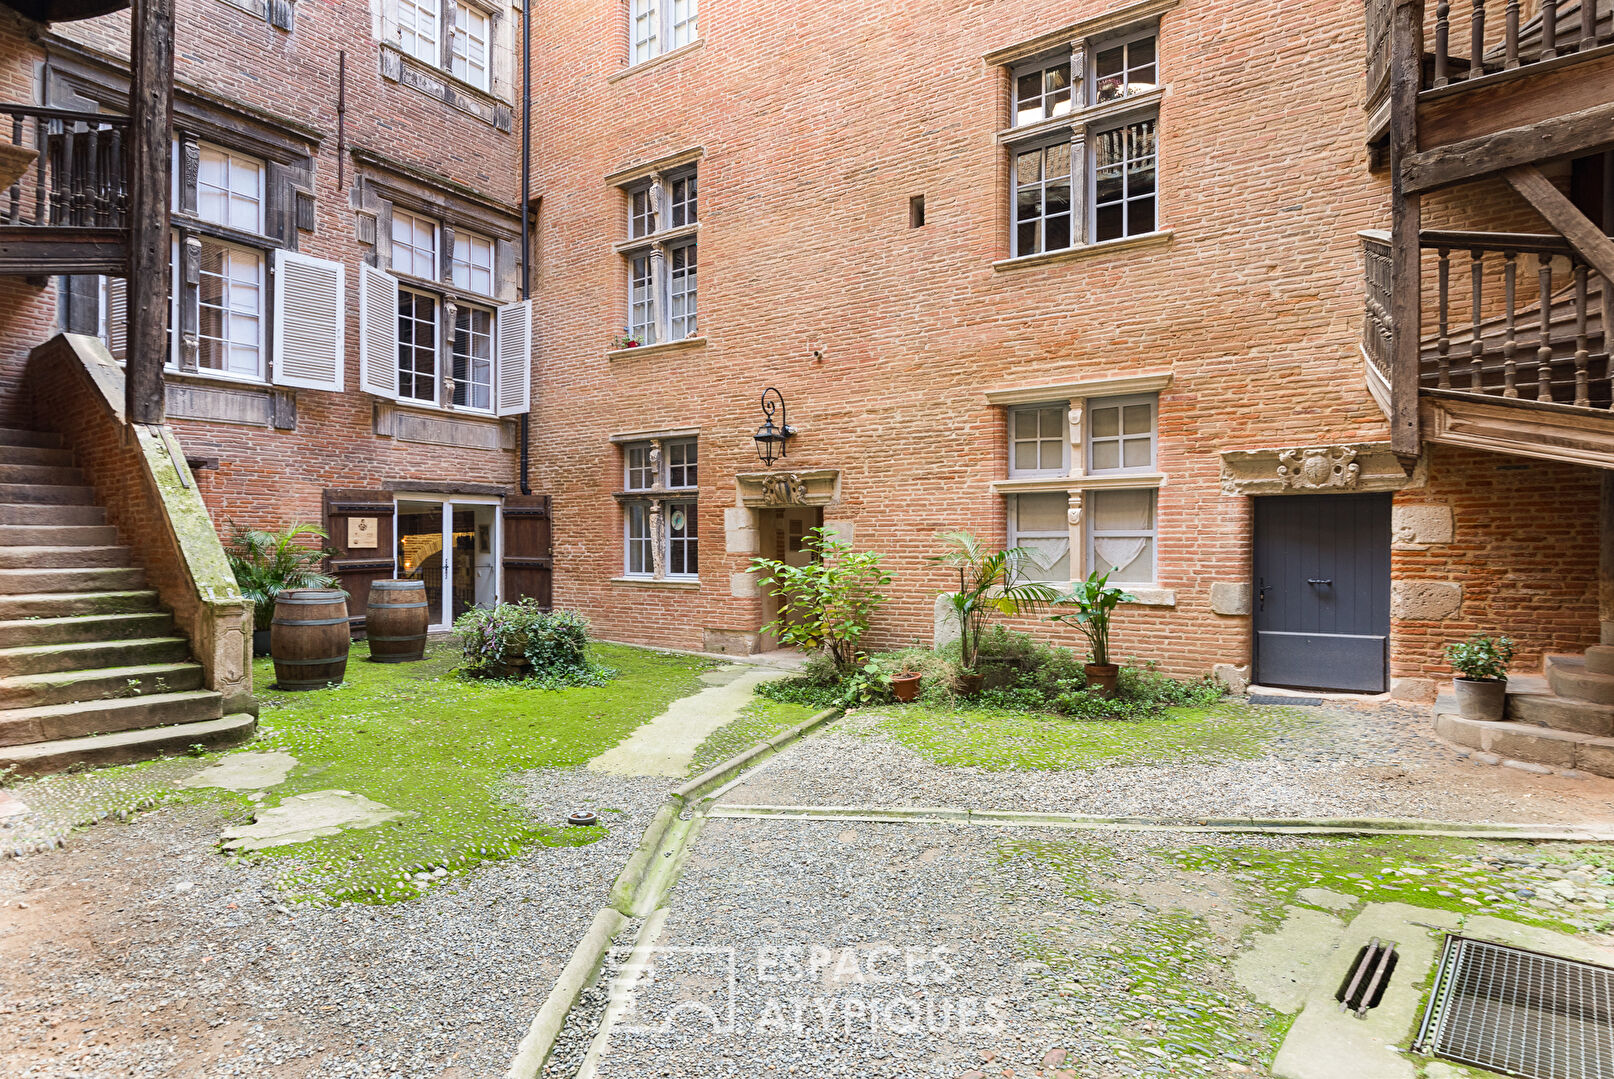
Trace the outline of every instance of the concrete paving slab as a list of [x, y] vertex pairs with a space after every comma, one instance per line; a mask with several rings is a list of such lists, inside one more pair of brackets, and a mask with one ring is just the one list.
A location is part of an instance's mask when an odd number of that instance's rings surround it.
[[1338, 944], [1344, 924], [1333, 916], [1304, 907], [1290, 907], [1278, 930], [1258, 938], [1250, 948], [1239, 955], [1233, 965], [1234, 976], [1257, 1000], [1284, 1013], [1298, 1012], [1305, 1003], [1322, 967]]
[[590, 770], [615, 775], [681, 777], [687, 774], [697, 750], [712, 733], [738, 718], [751, 701], [757, 685], [785, 676], [782, 671], [733, 665], [702, 675], [703, 682], [719, 674], [727, 679], [691, 696], [674, 701], [665, 712], [635, 730], [626, 740], [587, 763]]
[[369, 828], [406, 815], [353, 792], [332, 789], [292, 796], [284, 799], [277, 806], [257, 812], [254, 823], [226, 830], [223, 835], [225, 849], [255, 850], [304, 842], [320, 836], [336, 834], [344, 829]]
[[1297, 897], [1305, 903], [1337, 911], [1347, 910], [1356, 906], [1360, 901], [1360, 897], [1350, 895], [1318, 887], [1312, 887], [1299, 890]]
[[236, 753], [180, 782], [179, 786], [192, 788], [213, 787], [234, 790], [258, 790], [275, 786], [283, 782], [298, 762], [296, 758], [284, 752]]

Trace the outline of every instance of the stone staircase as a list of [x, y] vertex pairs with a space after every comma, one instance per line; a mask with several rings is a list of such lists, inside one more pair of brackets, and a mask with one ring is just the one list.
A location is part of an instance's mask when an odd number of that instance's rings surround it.
[[1614, 646], [1601, 645], [1589, 648], [1584, 655], [1550, 655], [1545, 659], [1543, 676], [1510, 677], [1505, 721], [1493, 723], [1467, 720], [1456, 715], [1451, 695], [1443, 695], [1436, 705], [1436, 732], [1447, 740], [1505, 758], [1548, 767], [1614, 777]]
[[55, 434], [0, 428], [0, 773], [37, 774], [73, 766], [119, 763], [249, 738], [256, 723], [251, 715], [223, 716], [221, 695], [204, 687], [203, 668], [193, 660], [190, 647], [106, 519], [90, 487]]

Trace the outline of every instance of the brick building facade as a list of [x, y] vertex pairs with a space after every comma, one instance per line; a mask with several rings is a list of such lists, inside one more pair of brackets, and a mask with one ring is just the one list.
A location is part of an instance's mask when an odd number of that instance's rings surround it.
[[[594, 0], [535, 11], [530, 489], [553, 500], [555, 603], [585, 612], [605, 638], [705, 650], [756, 651], [771, 610], [746, 568], [755, 554], [790, 555], [815, 524], [883, 554], [895, 578], [873, 644], [933, 641], [947, 574], [927, 561], [947, 528], [1036, 548], [1056, 581], [1112, 566], [1140, 600], [1118, 615], [1117, 652], [1172, 672], [1331, 685], [1299, 655], [1316, 626], [1270, 624], [1266, 655], [1256, 654], [1263, 613], [1278, 606], [1281, 538], [1343, 507], [1339, 584], [1310, 583], [1368, 594], [1346, 688], [1428, 692], [1446, 640], [1480, 629], [1513, 634], [1525, 665], [1599, 640], [1600, 469], [1446, 445], [1396, 456], [1385, 411], [1363, 380], [1364, 231], [1389, 224], [1389, 185], [1364, 107], [1362, 5], [1335, 0], [1285, 10], [1220, 0], [818, 5], [783, 18], [739, 4]], [[421, 294], [440, 328], [447, 304], [486, 310], [493, 339], [520, 318], [517, 9], [402, 0], [300, 4], [183, 0], [178, 47], [180, 173], [218, 152], [243, 154], [278, 190], [261, 242], [341, 265], [345, 279], [340, 364], [322, 373], [312, 333], [305, 386], [206, 374], [178, 342], [168, 404], [219, 526], [346, 518], [331, 505], [392, 503], [421, 535], [422, 493], [494, 507], [518, 495], [523, 376], [494, 362], [486, 408], [459, 402], [440, 380], [459, 335], [439, 331], [434, 408], [407, 404], [369, 356], [407, 354], [407, 339], [367, 343], [361, 292], [380, 310]], [[13, 92], [117, 107], [125, 14], [31, 32], [19, 19], [0, 24], [0, 41], [25, 41], [30, 72], [5, 71]], [[57, 295], [9, 280], [0, 290], [4, 384], [51, 320], [86, 329], [116, 302], [104, 289]], [[1495, 179], [1426, 197], [1424, 226], [1547, 231], [1530, 204]], [[785, 460], [765, 470], [752, 442], [767, 387], [780, 391], [794, 431]], [[456, 241], [487, 239], [492, 253], [455, 279]], [[479, 33], [487, 72], [466, 68]], [[194, 222], [202, 241], [241, 239]], [[466, 518], [474, 535], [498, 510]]]

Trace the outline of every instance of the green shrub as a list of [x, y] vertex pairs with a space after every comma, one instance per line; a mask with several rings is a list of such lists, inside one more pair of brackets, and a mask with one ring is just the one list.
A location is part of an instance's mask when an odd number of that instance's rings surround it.
[[585, 685], [603, 685], [617, 673], [596, 663], [589, 655], [588, 623], [581, 615], [568, 611], [544, 611], [531, 597], [512, 604], [499, 604], [491, 608], [473, 608], [456, 620], [453, 629], [465, 656], [459, 668], [468, 677], [530, 680], [546, 688]]
[[764, 629], [786, 647], [801, 647], [813, 653], [827, 653], [843, 675], [850, 674], [858, 667], [861, 640], [875, 611], [887, 601], [881, 590], [893, 578], [880, 567], [880, 555], [872, 551], [855, 552], [822, 527], [809, 530], [801, 545], [811, 557], [799, 567], [775, 559], [755, 558], [746, 572], [759, 574], [759, 581], [779, 603], [778, 615]]
[[334, 578], [320, 571], [319, 565], [332, 551], [309, 547], [300, 542], [304, 536], [324, 541], [329, 535], [314, 524], [297, 523], [276, 532], [236, 527], [225, 553], [243, 596], [254, 604], [254, 630], [270, 629], [277, 598], [282, 592], [303, 589], [326, 589], [334, 587]]
[[1225, 687], [1209, 678], [1186, 682], [1178, 681], [1161, 673], [1151, 665], [1143, 668], [1123, 666], [1120, 671], [1114, 696], [1108, 697], [1089, 692], [1076, 683], [1054, 697], [1053, 706], [1061, 714], [1083, 719], [1144, 719], [1161, 713], [1170, 707], [1203, 706], [1215, 703], [1225, 694]]
[[1492, 637], [1485, 634], [1474, 634], [1464, 641], [1446, 645], [1445, 656], [1460, 678], [1476, 680], [1505, 680], [1508, 668], [1515, 654], [1514, 642], [1506, 636]]

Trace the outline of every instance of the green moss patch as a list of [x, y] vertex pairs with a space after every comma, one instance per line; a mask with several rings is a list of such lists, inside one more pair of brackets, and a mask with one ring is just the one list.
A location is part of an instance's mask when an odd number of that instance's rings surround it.
[[745, 709], [740, 718], [712, 733], [697, 750], [687, 775], [693, 777], [734, 756], [805, 721], [822, 709], [815, 706], [759, 698]]
[[1243, 759], [1260, 756], [1278, 737], [1327, 724], [1319, 714], [1298, 709], [1229, 703], [1204, 707], [1167, 709], [1163, 714], [1143, 720], [1083, 720], [1040, 713], [989, 709], [955, 711], [921, 704], [872, 712], [881, 720], [875, 728], [942, 766], [969, 766], [992, 770], [1045, 770], [1082, 769], [1114, 764], [1141, 764], [1189, 760]]

